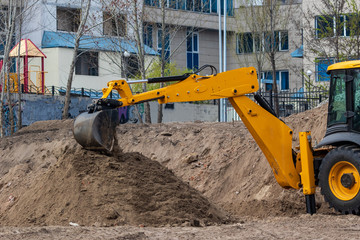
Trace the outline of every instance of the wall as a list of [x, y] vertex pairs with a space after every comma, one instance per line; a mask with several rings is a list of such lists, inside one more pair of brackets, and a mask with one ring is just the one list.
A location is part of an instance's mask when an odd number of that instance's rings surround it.
[[[23, 121], [23, 125], [29, 125], [34, 122], [38, 121], [49, 120], [61, 119], [62, 111], [63, 106], [65, 97], [61, 96], [47, 96], [33, 95], [27, 94], [22, 96]], [[72, 97], [70, 107], [69, 114], [72, 118], [77, 116], [82, 112], [86, 111], [87, 105], [91, 103], [91, 99], [88, 98]]]
[[[163, 122], [178, 122], [199, 121], [214, 122], [218, 120], [218, 105], [204, 104], [178, 103], [177, 103], [167, 105], [169, 106], [173, 105], [174, 107], [173, 109], [169, 108], [165, 108], [165, 104], [163, 104]], [[151, 114], [151, 118], [153, 123], [157, 122], [157, 118], [158, 102], [150, 102]]]
[[[23, 120], [22, 125], [26, 126], [37, 121], [54, 120], [61, 119], [62, 110], [64, 102], [64, 96], [45, 96], [41, 95], [23, 94], [21, 103], [23, 115], [22, 116]], [[218, 105], [181, 103], [175, 103], [173, 109], [166, 108], [163, 104], [163, 122], [175, 122], [198, 121], [207, 121], [212, 122], [217, 121], [218, 111]], [[70, 107], [69, 114], [71, 118], [74, 118], [87, 110], [87, 105], [92, 103], [92, 99], [84, 97], [72, 97]], [[120, 117], [122, 113], [125, 118], [125, 122], [134, 123], [139, 122], [132, 106], [131, 107], [119, 109]], [[158, 102], [151, 102], [151, 116], [154, 123], [157, 121], [157, 116]], [[143, 104], [139, 104], [140, 113], [143, 115]], [[14, 108], [17, 114], [17, 107]]]

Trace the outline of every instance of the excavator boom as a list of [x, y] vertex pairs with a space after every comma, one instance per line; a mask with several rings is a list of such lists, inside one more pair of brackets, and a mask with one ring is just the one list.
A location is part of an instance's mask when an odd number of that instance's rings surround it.
[[[224, 98], [228, 98], [266, 157], [273, 171], [275, 178], [281, 187], [299, 189], [301, 186], [300, 176], [301, 174], [296, 167], [296, 161], [297, 157], [292, 148], [292, 142], [293, 132], [285, 123], [275, 116], [270, 107], [263, 103], [259, 105], [245, 95], [255, 93], [259, 89], [257, 76], [255, 68], [247, 67], [208, 76], [202, 76], [194, 74], [179, 77], [179, 81], [166, 87], [138, 94], [133, 95], [130, 87], [127, 81], [123, 80], [116, 80], [108, 83], [108, 88], [103, 88], [103, 97], [97, 101], [90, 109], [90, 113], [83, 113], [75, 120], [74, 129], [75, 138], [83, 147], [93, 149], [103, 148], [109, 150], [111, 150], [115, 133], [114, 113], [106, 109], [114, 109], [118, 107], [133, 105], [147, 101], [156, 100], [161, 104], [172, 102], [181, 102], [206, 100]], [[115, 100], [107, 99], [112, 90], [117, 90], [122, 98]], [[167, 78], [157, 78], [147, 82], [163, 81], [167, 81]], [[308, 181], [309, 187], [314, 186], [314, 177]], [[310, 196], [314, 192], [309, 192]], [[177, 80], [172, 77], [171, 80]]]

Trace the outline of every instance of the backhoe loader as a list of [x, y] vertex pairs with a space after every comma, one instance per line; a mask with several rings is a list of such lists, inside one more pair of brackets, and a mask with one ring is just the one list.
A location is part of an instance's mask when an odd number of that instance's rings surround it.
[[[224, 98], [228, 98], [234, 108], [268, 160], [278, 184], [284, 188], [302, 189], [305, 196], [306, 206], [306, 212], [312, 214], [316, 212], [314, 193], [318, 185], [326, 201], [336, 210], [344, 214], [360, 214], [360, 80], [360, 61], [351, 61], [334, 64], [328, 67], [328, 72], [331, 76], [330, 83], [327, 129], [324, 139], [316, 146], [312, 146], [310, 132], [299, 132], [300, 148], [292, 148], [293, 131], [281, 120], [277, 116], [264, 98], [257, 92], [259, 88], [255, 68], [249, 67], [218, 73], [214, 67], [206, 65], [197, 72], [180, 76], [165, 77], [134, 81], [117, 80], [108, 82], [108, 87], [103, 89], [103, 97], [97, 100], [89, 107], [89, 111], [78, 116], [74, 122], [74, 136], [78, 143], [88, 149], [104, 149], [111, 151], [114, 145], [115, 128], [119, 121], [117, 108], [154, 100], [160, 103], [197, 101]], [[162, 88], [138, 94], [132, 94], [129, 84], [140, 83], [175, 82]], [[107, 99], [112, 90], [117, 90], [121, 99]], [[210, 75], [203, 76], [199, 75], [200, 71], [208, 67], [212, 70]], [[252, 94], [257, 104], [247, 96]]]

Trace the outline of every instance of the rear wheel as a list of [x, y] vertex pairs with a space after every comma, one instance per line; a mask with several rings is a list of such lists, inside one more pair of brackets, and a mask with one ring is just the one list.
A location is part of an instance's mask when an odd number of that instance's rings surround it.
[[336, 210], [344, 214], [360, 214], [360, 193], [359, 195], [360, 187], [360, 149], [353, 146], [343, 146], [330, 151], [324, 158], [320, 167], [319, 178], [319, 184], [321, 188], [321, 192], [324, 196], [325, 200]]

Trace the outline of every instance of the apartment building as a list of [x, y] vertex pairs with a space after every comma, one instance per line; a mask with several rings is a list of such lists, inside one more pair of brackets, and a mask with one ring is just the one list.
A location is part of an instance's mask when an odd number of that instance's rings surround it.
[[302, 9], [304, 14], [302, 18], [304, 45], [304, 55], [303, 62], [304, 70], [308, 73], [307, 77], [312, 85], [319, 86], [327, 86], [329, 82], [330, 76], [325, 72], [328, 66], [336, 62], [360, 59], [360, 2], [355, 0], [346, 1], [342, 4], [338, 1], [325, 1], [303, 0]]
[[[124, 38], [129, 34], [131, 34], [129, 24], [127, 20], [128, 12], [125, 10], [114, 17], [114, 12], [110, 14], [100, 1], [92, 1], [88, 19], [86, 26], [88, 30], [81, 38], [79, 47], [78, 56], [75, 66], [75, 72], [72, 86], [76, 88], [85, 88], [98, 90], [106, 86], [108, 81], [127, 76], [132, 76], [137, 74], [137, 61], [135, 61], [137, 52], [137, 43], [131, 38]], [[85, 9], [80, 0], [48, 0], [46, 1], [33, 1], [33, 6], [27, 21], [24, 22], [23, 29], [24, 37], [32, 40], [42, 51], [46, 55], [45, 64], [45, 85], [62, 87], [66, 86], [69, 71], [72, 58], [76, 33], [79, 27], [81, 15]], [[150, 64], [152, 58], [156, 57], [158, 53], [148, 46], [144, 46], [145, 58], [145, 64]], [[39, 66], [39, 59], [31, 59], [30, 66]]]
[[[196, 69], [205, 64], [209, 64], [213, 65], [219, 69], [219, 21], [217, 11], [217, 0], [208, 1], [192, 0], [167, 0], [165, 3], [166, 10], [164, 19], [169, 28], [166, 47], [166, 56], [180, 68]], [[271, 66], [266, 55], [266, 37], [264, 32], [256, 34], [263, 36], [257, 38], [253, 35], [254, 33], [246, 23], [245, 12], [250, 10], [240, 3], [242, 1], [231, 1], [227, 0], [227, 14], [226, 69], [229, 70], [241, 67], [254, 66], [259, 69], [256, 59], [257, 55], [263, 55], [262, 66], [260, 71], [261, 85], [264, 90], [268, 90], [272, 88], [272, 81]], [[295, 21], [290, 21], [285, 27], [281, 23], [277, 26], [275, 39], [277, 50], [276, 57], [278, 88], [284, 91], [295, 88], [301, 88], [303, 83], [302, 56], [300, 52], [302, 43], [300, 27], [296, 25]], [[155, 0], [145, 0], [146, 9], [148, 14], [146, 16], [146, 24], [147, 34], [145, 39], [151, 39], [146, 42], [160, 53], [161, 47], [158, 39], [162, 35], [159, 23], [163, 23], [161, 7], [159, 2]], [[290, 19], [301, 18], [301, 1], [292, 2], [286, 1], [280, 1], [281, 8], [280, 12], [290, 9], [294, 14]], [[223, 1], [221, 1], [221, 11], [223, 14]], [[261, 4], [255, 8], [261, 8]], [[173, 33], [170, 29], [176, 29]]]
[[[342, 31], [335, 27], [337, 20], [329, 21], [331, 14], [324, 17], [316, 10], [323, 8], [316, 0], [279, 0], [281, 15], [276, 18], [286, 20], [286, 24], [277, 23], [274, 33], [274, 46], [269, 46], [269, 38], [265, 30], [254, 30], [249, 23], [249, 8], [245, 6], [241, 0], [226, 0], [227, 8], [224, 12], [222, 0], [220, 12], [227, 15], [226, 66], [227, 70], [248, 66], [255, 66], [259, 71], [260, 83], [263, 90], [268, 90], [272, 88], [271, 64], [267, 55], [268, 50], [275, 48], [276, 76], [280, 92], [295, 88], [300, 89], [310, 78], [315, 85], [327, 82], [326, 68], [331, 63], [344, 59], [345, 54], [350, 59], [356, 58], [356, 53], [349, 50], [342, 54], [342, 58], [337, 60], [329, 40], [333, 36], [326, 36], [319, 30], [333, 29], [340, 40], [346, 42], [355, 31], [349, 29], [347, 24], [353, 17], [351, 8], [343, 9], [339, 21], [342, 25]], [[142, 38], [145, 45], [146, 60], [149, 66], [153, 59], [158, 57], [163, 49], [166, 58], [180, 69], [196, 69], [205, 64], [211, 64], [219, 69], [219, 39], [218, 34], [219, 24], [217, 0], [165, 0], [165, 10], [163, 14], [159, 0], [144, 0], [144, 13], [142, 27]], [[131, 41], [134, 35], [132, 12], [131, 7], [123, 9], [115, 16], [97, 0], [92, 0], [88, 23], [89, 30], [80, 42], [79, 56], [75, 69], [74, 87], [100, 89], [110, 80], [117, 79], [126, 75], [120, 68], [126, 60], [126, 68], [129, 73], [128, 77], [133, 77], [137, 67], [136, 56], [137, 52], [136, 43]], [[34, 5], [23, 26], [24, 38], [30, 38], [45, 54], [46, 86], [65, 86], [67, 80], [73, 49], [74, 35], [79, 25], [79, 18], [84, 8], [79, 0], [49, 0], [45, 1], [31, 1]], [[121, 56], [126, 50], [131, 56], [125, 60]], [[31, 59], [30, 65], [40, 65], [37, 59]], [[262, 8], [263, 1], [253, 1], [259, 5], [254, 8]], [[166, 35], [164, 44], [160, 41], [162, 34]], [[258, 57], [262, 58], [262, 63], [260, 68]], [[166, 28], [160, 27], [165, 20]]]

